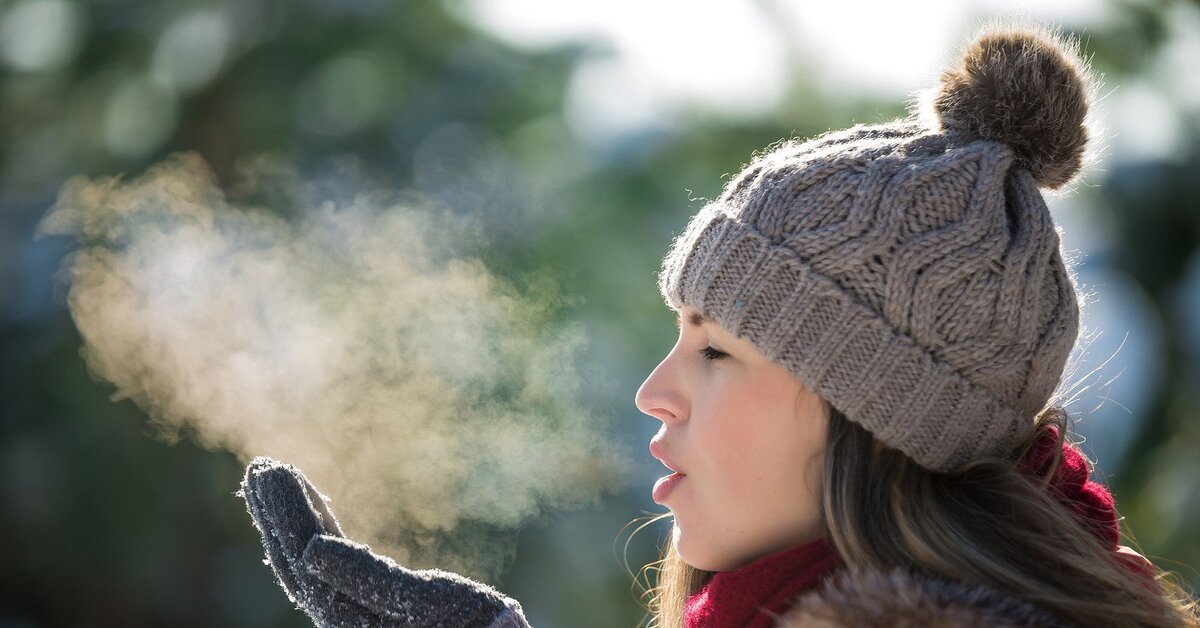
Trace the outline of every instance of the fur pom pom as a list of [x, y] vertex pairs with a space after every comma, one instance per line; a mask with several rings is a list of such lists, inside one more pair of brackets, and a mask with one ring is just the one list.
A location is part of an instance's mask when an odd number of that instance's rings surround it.
[[1065, 185], [1080, 171], [1089, 134], [1084, 122], [1093, 88], [1089, 80], [1086, 64], [1078, 58], [1075, 44], [1047, 30], [994, 27], [987, 30], [968, 45], [957, 68], [946, 71], [941, 75], [940, 84], [932, 94], [932, 107], [943, 129], [954, 129], [978, 137], [1005, 143], [1013, 150], [1018, 166], [1028, 170], [1041, 187], [1054, 189]]

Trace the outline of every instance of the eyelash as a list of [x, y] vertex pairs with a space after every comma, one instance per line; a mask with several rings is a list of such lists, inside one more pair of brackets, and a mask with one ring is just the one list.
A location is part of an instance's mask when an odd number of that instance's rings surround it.
[[729, 355], [725, 353], [712, 348], [713, 347], [706, 347], [699, 352], [707, 359], [710, 360], [717, 360]]

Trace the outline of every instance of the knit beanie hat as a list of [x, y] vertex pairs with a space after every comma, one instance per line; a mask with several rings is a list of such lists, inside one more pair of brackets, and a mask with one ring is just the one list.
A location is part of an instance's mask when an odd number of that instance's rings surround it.
[[908, 117], [881, 125], [859, 125], [804, 141], [791, 140], [756, 158], [692, 218], [664, 258], [658, 282], [669, 308], [688, 305], [755, 346], [849, 418], [929, 470], [947, 472], [983, 456], [1006, 456], [1029, 432], [1057, 386], [1078, 334], [1079, 308], [1072, 276], [1061, 257], [1059, 235], [1039, 188], [1060, 189], [1080, 171], [1088, 136], [1084, 120], [1094, 88], [1072, 42], [1043, 29], [1016, 30], [992, 27], [968, 44], [957, 68], [945, 71]]

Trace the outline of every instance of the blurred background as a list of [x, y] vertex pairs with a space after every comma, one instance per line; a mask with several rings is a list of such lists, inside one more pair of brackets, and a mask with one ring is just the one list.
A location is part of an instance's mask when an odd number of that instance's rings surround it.
[[[524, 1], [241, 0], [165, 3], [140, 0], [26, 0], [0, 2], [0, 539], [0, 626], [308, 626], [276, 586], [241, 500], [233, 494], [244, 467], [232, 454], [164, 440], [139, 409], [88, 374], [58, 272], [74, 243], [65, 237], [33, 237], [64, 181], [74, 175], [138, 174], [175, 151], [196, 151], [229, 186], [239, 161], [267, 154], [289, 160], [316, 178], [349, 161], [378, 186], [415, 193], [482, 218], [489, 234], [486, 262], [500, 276], [549, 273], [569, 295], [556, 316], [582, 324], [588, 336], [583, 402], [612, 420], [633, 451], [641, 453], [658, 425], [633, 407], [635, 389], [674, 343], [676, 331], [654, 285], [658, 262], [689, 216], [759, 149], [777, 140], [901, 116], [910, 93], [931, 83], [982, 18], [1011, 14], [1012, 2], [938, 0], [913, 11], [905, 3], [763, 1], [550, 3]], [[1134, 544], [1161, 566], [1200, 581], [1200, 297], [1200, 1], [1071, 0], [1026, 4], [1020, 13], [1077, 34], [1104, 83], [1093, 111], [1101, 133], [1099, 158], [1070, 195], [1048, 198], [1084, 292], [1090, 293], [1074, 376], [1079, 382], [1070, 405], [1101, 477], [1110, 482]], [[633, 626], [643, 619], [631, 573], [655, 557], [669, 531], [662, 521], [630, 538], [632, 520], [662, 511], [648, 496], [661, 467], [646, 454], [638, 457], [628, 485], [585, 508], [557, 512], [518, 531], [515, 558], [494, 585], [522, 601], [533, 626]]]

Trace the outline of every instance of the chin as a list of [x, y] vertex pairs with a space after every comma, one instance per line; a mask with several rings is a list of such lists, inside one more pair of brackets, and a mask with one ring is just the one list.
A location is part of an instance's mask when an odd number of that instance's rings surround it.
[[731, 568], [727, 561], [721, 561], [720, 557], [714, 556], [709, 552], [698, 550], [692, 544], [688, 535], [681, 528], [677, 522], [672, 531], [672, 542], [676, 551], [684, 562], [693, 568], [706, 571], [725, 571]]

